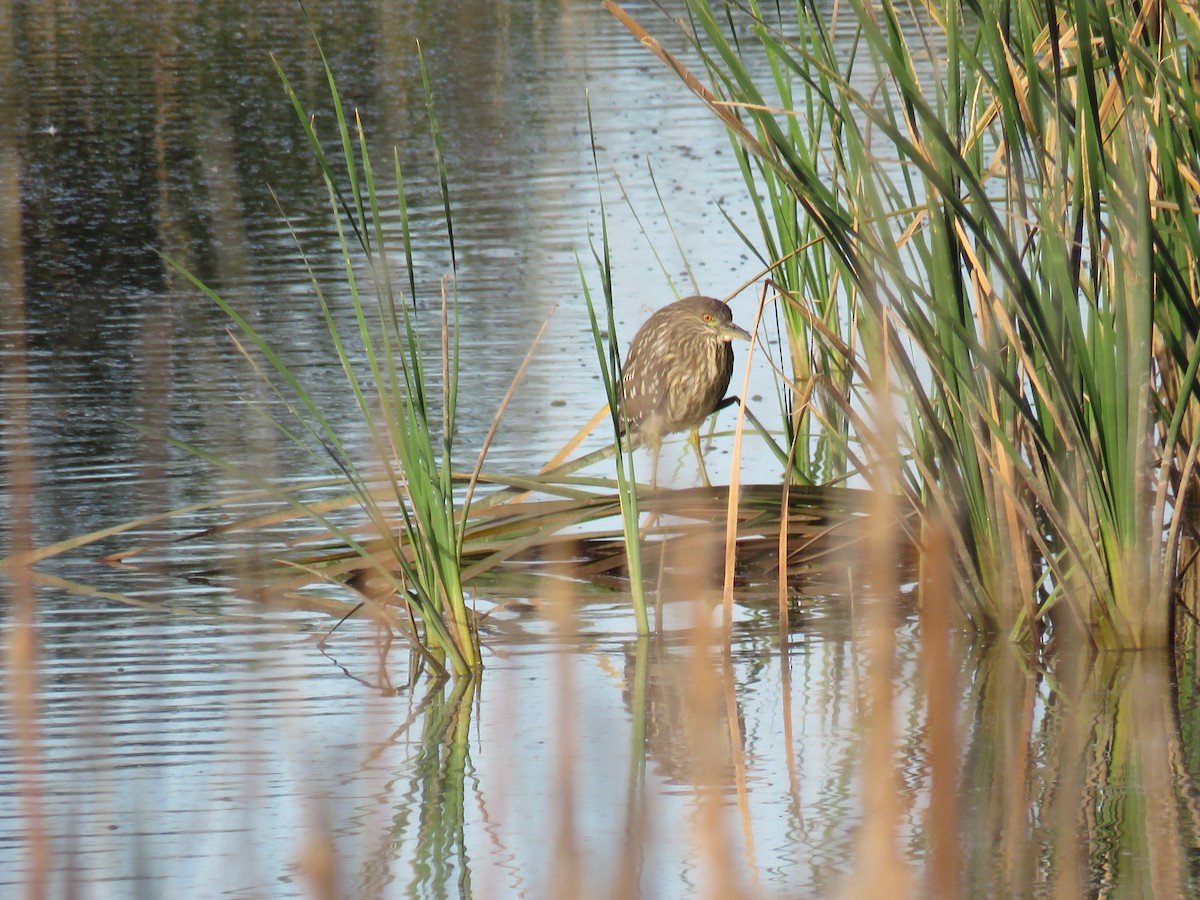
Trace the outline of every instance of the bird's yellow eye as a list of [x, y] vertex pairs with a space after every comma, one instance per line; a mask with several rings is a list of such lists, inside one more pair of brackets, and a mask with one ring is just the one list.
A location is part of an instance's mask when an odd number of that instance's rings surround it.
[[706, 323], [710, 323], [714, 320], [712, 314], [704, 314], [703, 319]]

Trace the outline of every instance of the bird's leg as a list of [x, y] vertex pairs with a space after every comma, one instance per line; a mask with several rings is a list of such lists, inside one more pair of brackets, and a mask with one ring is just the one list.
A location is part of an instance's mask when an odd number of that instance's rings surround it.
[[[661, 450], [661, 436], [653, 435], [648, 441], [651, 458], [652, 469], [651, 474], [651, 490], [657, 490], [657, 471]], [[656, 512], [650, 512], [639, 529], [640, 538], [644, 539], [649, 530], [655, 523], [660, 515]]]
[[704, 487], [710, 488], [711, 484], [707, 475], [706, 468], [700, 445], [698, 426], [690, 430], [689, 441], [697, 457], [701, 477]]
[[657, 489], [657, 472], [661, 450], [662, 441], [660, 436], [655, 435], [650, 441], [651, 462], [652, 466], [651, 473], [651, 485], [652, 489]]

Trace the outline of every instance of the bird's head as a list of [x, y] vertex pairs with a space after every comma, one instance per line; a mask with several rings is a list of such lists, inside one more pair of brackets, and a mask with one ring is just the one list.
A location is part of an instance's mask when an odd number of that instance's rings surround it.
[[719, 342], [729, 343], [736, 339], [751, 341], [751, 335], [745, 330], [732, 321], [732, 312], [725, 303], [709, 298], [695, 298], [700, 302], [696, 311], [699, 321], [707, 332]]

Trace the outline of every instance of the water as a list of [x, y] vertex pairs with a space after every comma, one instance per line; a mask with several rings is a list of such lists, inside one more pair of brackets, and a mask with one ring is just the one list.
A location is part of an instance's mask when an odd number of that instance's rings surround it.
[[[858, 595], [812, 590], [789, 623], [785, 658], [771, 597], [739, 594], [731, 658], [697, 649], [695, 607], [714, 599], [707, 583], [670, 586], [664, 638], [638, 641], [624, 596], [544, 578], [487, 587], [478, 601], [523, 600], [486, 620], [486, 675], [472, 686], [409, 684], [410, 661], [399, 642], [381, 662], [374, 626], [354, 617], [322, 644], [335, 620], [310, 602], [271, 608], [232, 588], [200, 546], [161, 551], [158, 565], [118, 571], [94, 563], [97, 554], [226, 520], [210, 510], [62, 555], [38, 569], [37, 805], [49, 843], [52, 894], [196, 896], [828, 896], [878, 869], [907, 872], [916, 896], [931, 895], [948, 869], [968, 896], [1186, 896], [1195, 890], [1197, 732], [1192, 670], [1155, 655], [1045, 662], [953, 638], [940, 670], [908, 596], [899, 602], [888, 678], [895, 694], [890, 715], [873, 707], [867, 619]], [[234, 491], [237, 482], [159, 438], [162, 432], [288, 478], [318, 477], [322, 467], [262, 423], [251, 408], [270, 399], [229, 341], [223, 314], [152, 250], [178, 258], [242, 309], [281, 349], [349, 438], [362, 440], [292, 236], [330, 288], [343, 276], [320, 180], [270, 61], [271, 52], [331, 135], [322, 77], [299, 8], [4, 4], [1, 22], [3, 184], [16, 192], [0, 247], [4, 301], [0, 447], [6, 470], [0, 553], [25, 536], [39, 546]], [[396, 145], [412, 195], [416, 261], [428, 292], [448, 266], [413, 36], [420, 36], [434, 85], [455, 213], [464, 379], [459, 440], [467, 457], [479, 446], [520, 359], [550, 312], [552, 324], [498, 436], [489, 467], [521, 474], [550, 456], [602, 402], [576, 262], [598, 289], [591, 253], [601, 222], [586, 110], [590, 100], [613, 254], [619, 338], [624, 345], [650, 309], [695, 289], [721, 296], [754, 277], [757, 267], [720, 210], [754, 234], [730, 144], [708, 114], [595, 3], [325, 4], [313, 22], [350, 104], [361, 108], [378, 163]], [[18, 891], [35, 850], [11, 703], [0, 710], [0, 894]], [[17, 400], [28, 397], [33, 474], [19, 484], [13, 474]], [[893, 768], [880, 796], [864, 788], [864, 751], [882, 739]], [[750, 445], [742, 478], [770, 483], [779, 475], [765, 452]], [[900, 853], [892, 870], [863, 841], [881, 822]], [[752, 383], [769, 417], [774, 395], [769, 367], [759, 358]], [[676, 445], [663, 476], [691, 485], [696, 472]], [[252, 567], [273, 547], [245, 541], [232, 554]], [[11, 648], [13, 582], [5, 580], [1, 617]], [[724, 482], [729, 447], [718, 444], [708, 468]], [[24, 486], [33, 491], [30, 521], [12, 520]], [[753, 290], [733, 301], [738, 322], [749, 325]], [[638, 17], [655, 22], [650, 4], [629, 4]]]

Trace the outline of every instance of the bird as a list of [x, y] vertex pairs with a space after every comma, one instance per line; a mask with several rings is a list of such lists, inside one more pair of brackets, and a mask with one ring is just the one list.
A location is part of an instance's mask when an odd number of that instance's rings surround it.
[[721, 405], [732, 374], [734, 355], [731, 343], [734, 339], [751, 340], [751, 335], [733, 322], [732, 312], [726, 303], [707, 296], [691, 296], [667, 305], [654, 312], [636, 332], [623, 365], [621, 377], [622, 430], [645, 441], [652, 450], [652, 485], [656, 485], [658, 460], [663, 436], [688, 429], [690, 442], [700, 464], [700, 473], [705, 487], [710, 487], [699, 444], [699, 426]]

